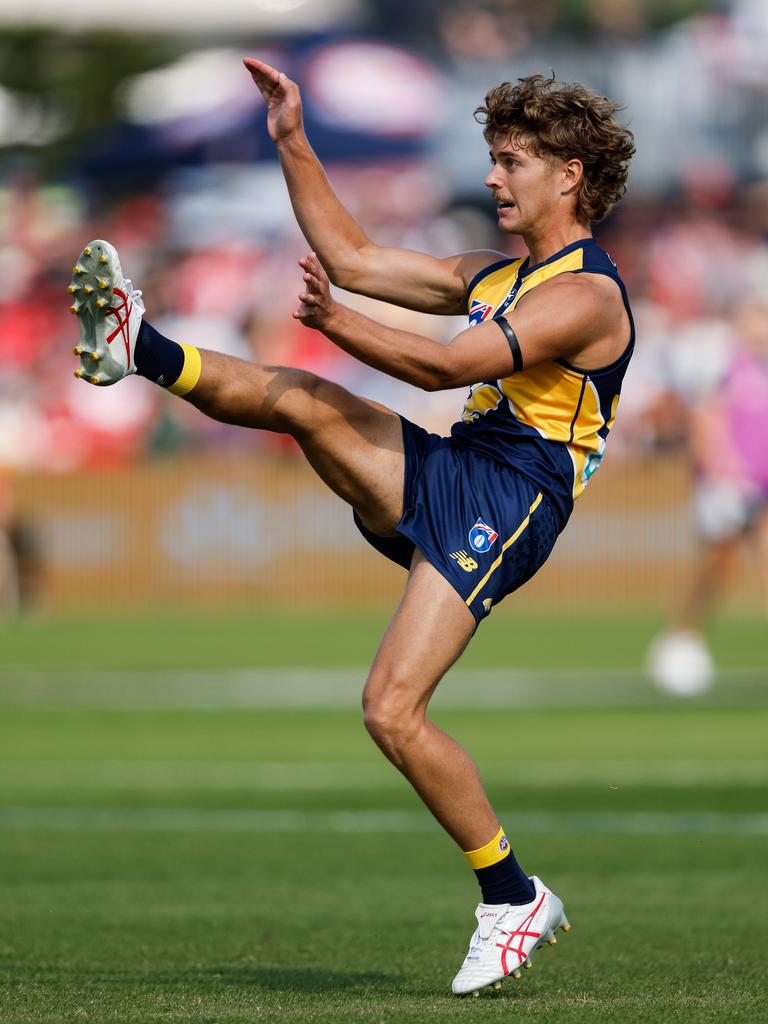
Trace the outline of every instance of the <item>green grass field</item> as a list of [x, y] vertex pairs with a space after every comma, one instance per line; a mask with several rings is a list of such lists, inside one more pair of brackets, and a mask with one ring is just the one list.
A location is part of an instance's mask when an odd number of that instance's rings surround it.
[[575, 928], [554, 947], [541, 950], [523, 980], [476, 1000], [456, 1000], [448, 990], [472, 929], [477, 884], [452, 843], [440, 833], [399, 775], [383, 761], [362, 729], [356, 695], [381, 622], [361, 615], [352, 620], [278, 620], [120, 621], [105, 644], [102, 629], [38, 621], [0, 627], [0, 1021], [15, 1022], [390, 1022], [534, 1020], [538, 1022], [768, 1022], [764, 988], [768, 917], [763, 896], [768, 830], [766, 743], [768, 719], [764, 625], [724, 621], [715, 633], [715, 650], [726, 669], [720, 687], [705, 699], [680, 704], [654, 694], [638, 671], [651, 621], [491, 622], [450, 678], [435, 717], [474, 753], [522, 863], [562, 895]]
[[[122, 615], [118, 617], [106, 609], [89, 611], [87, 617], [40, 619], [0, 622], [0, 673], [5, 669], [216, 669], [247, 666], [364, 666], [370, 663], [391, 611], [329, 609], [326, 613], [291, 610], [265, 612], [259, 608], [192, 616]], [[661, 625], [658, 616], [576, 612], [552, 618], [520, 611], [510, 604], [485, 620], [461, 659], [462, 666], [547, 669], [641, 668], [650, 638]], [[715, 621], [710, 637], [714, 654], [721, 667], [764, 671], [768, 665], [768, 624], [764, 618], [731, 617]]]

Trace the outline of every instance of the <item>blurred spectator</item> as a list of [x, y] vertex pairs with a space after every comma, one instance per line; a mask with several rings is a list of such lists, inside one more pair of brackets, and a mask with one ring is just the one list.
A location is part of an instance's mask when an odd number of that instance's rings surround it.
[[708, 618], [734, 574], [743, 541], [750, 542], [753, 562], [759, 567], [768, 612], [768, 388], [768, 299], [747, 295], [730, 323], [709, 320], [693, 323], [678, 337], [673, 357], [673, 378], [689, 412], [688, 444], [694, 477], [693, 516], [699, 548], [693, 572], [666, 634], [656, 638], [651, 649], [651, 670], [659, 687], [677, 695], [690, 696], [704, 692], [715, 680], [715, 667], [705, 639]]
[[42, 562], [39, 541], [33, 523], [21, 516], [15, 506], [12, 480], [9, 475], [0, 472], [0, 619], [17, 615], [34, 607], [40, 592]]

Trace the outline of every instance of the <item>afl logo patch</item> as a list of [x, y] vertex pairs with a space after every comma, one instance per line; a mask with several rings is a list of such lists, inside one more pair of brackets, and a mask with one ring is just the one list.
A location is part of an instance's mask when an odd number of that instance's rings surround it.
[[493, 306], [476, 299], [472, 299], [469, 312], [469, 325], [474, 326], [485, 321], [489, 316], [493, 310]]
[[498, 538], [498, 534], [492, 527], [485, 523], [482, 519], [478, 518], [475, 524], [470, 530], [468, 536], [470, 546], [473, 551], [483, 553], [488, 551]]

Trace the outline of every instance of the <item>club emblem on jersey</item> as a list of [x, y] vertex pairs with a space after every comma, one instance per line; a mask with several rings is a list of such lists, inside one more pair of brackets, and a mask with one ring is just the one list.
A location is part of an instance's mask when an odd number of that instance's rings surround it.
[[498, 537], [498, 533], [480, 518], [478, 518], [474, 526], [470, 529], [468, 537], [470, 546], [473, 551], [483, 553], [488, 551]]
[[493, 306], [476, 299], [472, 299], [469, 312], [469, 325], [473, 326], [483, 322], [487, 319], [493, 310]]

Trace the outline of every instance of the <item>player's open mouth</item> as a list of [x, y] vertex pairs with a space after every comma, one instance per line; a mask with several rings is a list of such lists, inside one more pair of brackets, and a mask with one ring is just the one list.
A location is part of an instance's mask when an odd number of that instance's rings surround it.
[[497, 204], [497, 209], [500, 210], [505, 209], [514, 208], [515, 204], [512, 202], [501, 202]]

